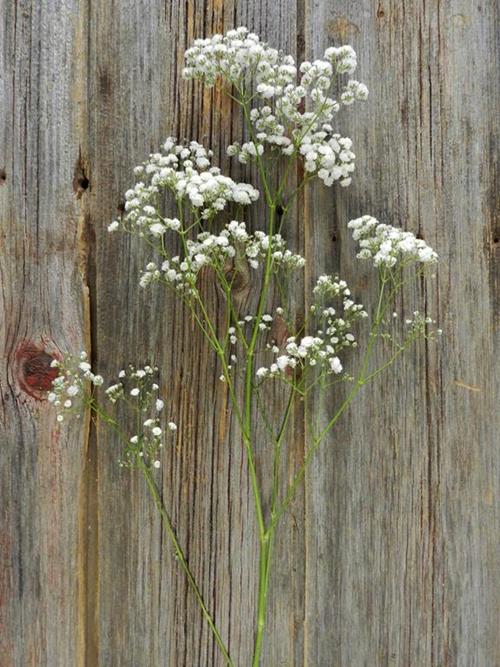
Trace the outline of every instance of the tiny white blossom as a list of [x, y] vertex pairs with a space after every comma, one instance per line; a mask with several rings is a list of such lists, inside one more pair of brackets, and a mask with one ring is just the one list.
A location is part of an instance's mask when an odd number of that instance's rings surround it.
[[330, 359], [330, 365], [333, 372], [337, 374], [341, 372], [343, 367], [338, 357], [334, 357]]
[[438, 256], [436, 252], [422, 240], [416, 238], [414, 234], [388, 225], [379, 223], [376, 218], [366, 215], [348, 222], [348, 227], [353, 230], [353, 239], [360, 242], [360, 251], [357, 256], [361, 259], [372, 259], [374, 266], [384, 266], [391, 268], [410, 263], [432, 264], [437, 262]]

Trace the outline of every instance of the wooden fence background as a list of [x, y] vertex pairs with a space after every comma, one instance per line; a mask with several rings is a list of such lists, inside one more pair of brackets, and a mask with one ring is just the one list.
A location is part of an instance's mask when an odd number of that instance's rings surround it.
[[[493, 0], [173, 0], [0, 0], [0, 417], [0, 667], [203, 667], [222, 663], [163, 536], [141, 478], [117, 467], [117, 449], [104, 430], [79, 422], [59, 429], [44, 397], [51, 353], [89, 348], [101, 372], [111, 374], [125, 362], [144, 359], [156, 346], [180, 433], [179, 445], [161, 469], [163, 492], [202, 588], [240, 665], [247, 665], [252, 639], [256, 546], [247, 473], [212, 357], [177, 304], [158, 290], [139, 293], [136, 279], [147, 255], [124, 237], [109, 237], [106, 231], [131, 180], [131, 169], [169, 134], [206, 141], [225, 168], [224, 148], [240, 129], [228, 100], [180, 80], [183, 51], [193, 39], [242, 24], [299, 58], [320, 56], [325, 46], [351, 43], [359, 53], [359, 77], [371, 89], [368, 102], [338, 117], [339, 129], [354, 141], [358, 169], [352, 186], [346, 190], [316, 186], [299, 201], [286, 235], [308, 256], [307, 288], [317, 267], [340, 271], [359, 291], [370, 275], [356, 271], [346, 221], [366, 212], [422, 235], [442, 256], [435, 282], [421, 287], [421, 295], [445, 332], [441, 347], [422, 347], [359, 399], [317, 458], [279, 538], [283, 552], [273, 570], [273, 590], [263, 666], [268, 667], [494, 667], [499, 665], [499, 366], [498, 357], [500, 223], [496, 217], [495, 138], [499, 117], [497, 3]], [[291, 450], [292, 462], [299, 462], [304, 448], [302, 421], [297, 413]], [[303, 298], [300, 284], [294, 298]]]

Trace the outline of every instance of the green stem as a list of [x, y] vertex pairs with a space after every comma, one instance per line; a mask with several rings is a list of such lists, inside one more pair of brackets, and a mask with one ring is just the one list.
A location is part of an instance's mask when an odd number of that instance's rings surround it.
[[273, 517], [275, 512], [279, 490], [279, 481], [280, 477], [279, 473], [281, 458], [281, 450], [284, 436], [293, 405], [293, 401], [295, 394], [295, 387], [293, 384], [290, 390], [289, 397], [280, 429], [276, 438], [274, 446], [273, 467], [273, 481], [271, 507], [271, 517]]
[[269, 235], [269, 243], [264, 270], [263, 281], [259, 297], [251, 338], [248, 346], [245, 373], [245, 399], [244, 420], [245, 446], [247, 451], [250, 476], [255, 502], [259, 534], [261, 541], [265, 533], [265, 525], [255, 465], [255, 459], [251, 441], [254, 364], [254, 355], [261, 321], [270, 283], [272, 264], [272, 239], [275, 216], [275, 208], [274, 203], [270, 208]]
[[266, 616], [268, 591], [272, 549], [272, 545], [274, 534], [274, 527], [267, 530], [260, 542], [259, 581], [257, 619], [257, 624], [252, 665], [252, 667], [259, 667], [263, 640]]
[[[257, 613], [257, 624], [252, 667], [259, 667], [265, 624], [267, 608], [267, 601], [269, 585], [269, 579], [271, 564], [272, 549], [275, 527], [271, 520], [271, 523], [260, 540], [259, 581]], [[283, 439], [293, 403], [295, 392], [292, 386], [283, 420], [277, 436], [275, 440], [273, 470], [273, 483], [271, 509], [271, 516], [273, 517], [275, 511], [278, 492], [279, 480], [279, 470], [281, 447]]]
[[207, 607], [178, 540], [169, 515], [164, 507], [159, 490], [154, 480], [148, 467], [143, 463], [139, 461], [139, 466], [145, 479], [152, 498], [162, 518], [167, 533], [172, 544], [178, 561], [196, 598], [198, 603], [224, 658], [227, 667], [235, 667], [231, 658], [224, 642]]
[[[145, 479], [152, 498], [160, 514], [168, 536], [173, 546], [177, 559], [181, 566], [192, 589], [203, 614], [222, 653], [227, 667], [235, 667], [233, 662], [211, 615], [207, 608], [201, 593], [178, 540], [176, 533], [169, 515], [162, 501], [160, 493], [148, 467], [143, 460], [136, 458], [137, 464]], [[102, 420], [115, 431], [125, 445], [129, 442], [126, 436], [117, 423], [106, 411], [101, 408], [93, 396], [89, 395], [85, 401], [91, 410]]]
[[367, 372], [374, 345], [376, 341], [380, 325], [384, 315], [388, 302], [384, 303], [385, 286], [389, 280], [382, 274], [378, 302], [374, 321], [370, 332], [368, 344], [363, 359], [361, 369], [355, 382], [351, 390], [336, 412], [319, 434], [313, 440], [313, 444], [308, 448], [303, 462], [299, 469], [294, 476], [292, 481], [283, 500], [275, 512], [271, 522], [271, 527], [274, 528], [278, 523], [292, 501], [298, 486], [303, 479], [306, 471], [313, 457], [324, 438], [347, 408], [351, 403], [361, 388], [368, 380]]

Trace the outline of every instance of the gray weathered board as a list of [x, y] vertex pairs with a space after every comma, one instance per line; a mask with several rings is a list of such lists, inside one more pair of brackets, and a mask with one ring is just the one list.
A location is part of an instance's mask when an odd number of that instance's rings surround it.
[[[499, 288], [500, 227], [495, 176], [498, 115], [498, 19], [495, 0], [273, 0], [173, 2], [154, 0], [0, 0], [0, 667], [202, 667], [223, 664], [166, 541], [141, 478], [117, 467], [117, 445], [100, 426], [76, 422], [59, 429], [44, 397], [50, 354], [87, 347], [102, 373], [112, 374], [127, 361], [141, 361], [154, 351], [167, 383], [169, 409], [179, 425], [178, 446], [164, 459], [160, 484], [191, 563], [239, 666], [250, 664], [255, 598], [256, 535], [244, 456], [213, 357], [178, 304], [158, 289], [139, 293], [136, 278], [148, 255], [131, 240], [105, 232], [131, 180], [131, 169], [170, 134], [209, 142], [225, 169], [224, 147], [239, 133], [240, 119], [227, 99], [180, 80], [183, 51], [192, 39], [243, 24], [300, 58], [320, 56], [327, 45], [351, 43], [359, 54], [359, 77], [371, 89], [369, 101], [338, 116], [339, 130], [354, 139], [357, 173], [350, 189], [314, 187], [299, 200], [286, 234], [308, 261], [305, 282], [296, 284], [293, 299], [299, 308], [318, 271], [337, 270], [369, 301], [370, 271], [357, 267], [345, 222], [366, 212], [422, 235], [441, 255], [436, 280], [418, 286], [418, 293], [445, 332], [441, 346], [422, 346], [359, 398], [316, 459], [279, 535], [263, 666], [268, 667], [499, 667], [499, 628]], [[288, 471], [300, 462], [304, 447], [303, 414], [296, 408]], [[205, 292], [216, 310], [217, 294], [209, 283]], [[244, 306], [250, 285], [240, 287]]]

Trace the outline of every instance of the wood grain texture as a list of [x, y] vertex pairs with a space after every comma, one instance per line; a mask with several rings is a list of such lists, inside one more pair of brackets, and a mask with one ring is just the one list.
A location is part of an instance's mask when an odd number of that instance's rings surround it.
[[[319, 454], [278, 536], [263, 667], [491, 667], [500, 663], [497, 623], [499, 615], [499, 365], [493, 350], [499, 342], [499, 236], [495, 143], [499, 101], [495, 2], [363, 0], [356, 1], [233, 0], [82, 2], [0, 0], [0, 343], [3, 353], [0, 368], [0, 667], [202, 667], [223, 664], [170, 549], [140, 476], [118, 468], [119, 447], [105, 430], [86, 423], [58, 428], [41, 392], [50, 355], [87, 346], [100, 372], [110, 377], [127, 363], [155, 361], [161, 368], [169, 416], [179, 424], [178, 444], [165, 454], [160, 475], [162, 492], [205, 598], [239, 666], [249, 664], [253, 640], [257, 550], [255, 523], [244, 453], [215, 359], [179, 303], [159, 289], [140, 291], [136, 282], [149, 254], [135, 242], [107, 234], [106, 227], [117, 214], [133, 168], [168, 135], [198, 140], [214, 148], [216, 162], [238, 179], [243, 171], [225, 158], [223, 148], [241, 133], [241, 117], [222, 94], [180, 81], [183, 52], [192, 39], [243, 24], [298, 58], [321, 56], [325, 46], [351, 43], [359, 54], [359, 77], [371, 90], [366, 103], [338, 116], [339, 131], [354, 139], [357, 172], [350, 189], [313, 187], [299, 200], [285, 230], [288, 239], [307, 259], [306, 279], [293, 285], [293, 301], [299, 317], [313, 281], [325, 270], [339, 271], [365, 303], [373, 297], [372, 274], [357, 266], [345, 223], [364, 212], [422, 235], [442, 256], [436, 278], [405, 292], [405, 309], [420, 299], [446, 332], [441, 346], [421, 347], [358, 399]], [[304, 414], [296, 406], [284, 478], [299, 464], [304, 450]], [[212, 313], [223, 323], [223, 300], [208, 275], [203, 286]], [[340, 391], [314, 407], [313, 417], [324, 418], [341, 398]], [[243, 280], [238, 296], [242, 313], [253, 309], [249, 284]], [[262, 208], [253, 207], [249, 224], [259, 225]], [[281, 397], [269, 394], [268, 403], [278, 413]], [[263, 436], [258, 471], [267, 463]]]
[[[308, 539], [306, 665], [382, 665], [483, 666], [500, 663], [497, 624], [499, 608], [498, 579], [498, 465], [499, 375], [492, 348], [498, 341], [498, 248], [494, 221], [496, 196], [494, 140], [498, 116], [498, 89], [493, 82], [496, 47], [494, 3], [380, 2], [311, 3], [307, 17], [307, 52], [318, 54], [331, 42], [351, 42], [360, 55], [359, 75], [372, 92], [364, 108], [342, 118], [342, 131], [354, 139], [358, 173], [351, 188], [338, 194], [315, 188], [310, 211], [334, 211], [320, 226], [308, 215], [310, 255], [321, 261], [322, 255], [349, 280], [356, 275], [355, 294], [371, 279], [353, 266], [353, 246], [346, 231], [346, 222], [364, 212], [422, 235], [441, 256], [437, 279], [419, 286], [418, 293], [446, 333], [441, 346], [418, 350], [361, 397], [318, 458], [307, 480]], [[406, 293], [406, 307], [411, 311], [418, 294]]]
[[[86, 248], [81, 203], [86, 194], [80, 183], [83, 177], [79, 158], [86, 101], [85, 69], [82, 65], [82, 16], [77, 2], [63, 1], [57, 3], [1, 2], [0, 18], [0, 295], [0, 666], [84, 665], [84, 580], [82, 547], [84, 542], [84, 502], [87, 436], [86, 421], [59, 429], [53, 410], [48, 409], [45, 390], [50, 386], [50, 360], [62, 350], [77, 350], [86, 345], [88, 326], [86, 271]], [[57, 8], [57, 22], [52, 15]]]
[[[92, 18], [90, 83], [93, 98], [90, 143], [96, 152], [90, 156], [94, 184], [90, 217], [96, 223], [97, 244], [95, 341], [98, 363], [108, 372], [124, 363], [123, 350], [134, 350], [134, 360], [139, 362], [154, 349], [167, 385], [166, 397], [179, 428], [178, 448], [166, 454], [163, 470], [163, 493], [194, 571], [236, 659], [247, 662], [253, 643], [252, 620], [255, 614], [257, 541], [249, 483], [240, 437], [230, 414], [226, 389], [218, 380], [220, 372], [212, 353], [200, 339], [194, 324], [172, 297], [157, 290], [137, 295], [137, 278], [148, 257], [137, 245], [109, 238], [105, 228], [130, 180], [131, 169], [169, 134], [196, 139], [214, 148], [217, 163], [229, 169], [224, 147], [240, 134], [240, 119], [227, 99], [179, 79], [184, 50], [194, 37], [225, 30], [235, 24], [250, 23], [269, 40], [294, 51], [296, 39], [296, 13], [291, 5], [281, 19], [276, 4], [272, 7], [202, 3], [166, 6], [149, 3], [122, 3], [118, 10], [98, 5]], [[98, 538], [99, 615], [96, 659], [102, 664], [187, 665], [222, 664], [195, 602], [175, 564], [150, 505], [143, 482], [116, 469], [117, 454], [103, 432], [98, 439]], [[295, 651], [302, 661], [301, 622], [303, 589], [301, 579], [289, 586], [289, 577], [278, 574], [285, 567], [288, 576], [301, 563], [302, 545], [295, 538], [284, 554], [275, 578], [280, 595], [274, 596], [270, 633], [276, 640], [268, 643], [268, 664], [288, 664]], [[211, 312], [222, 322], [222, 300], [210, 280], [203, 286]], [[239, 293], [243, 313], [249, 312], [249, 283]], [[109, 49], [109, 33], [119, 36], [114, 49]], [[303, 445], [299, 438], [296, 464], [300, 459]]]

